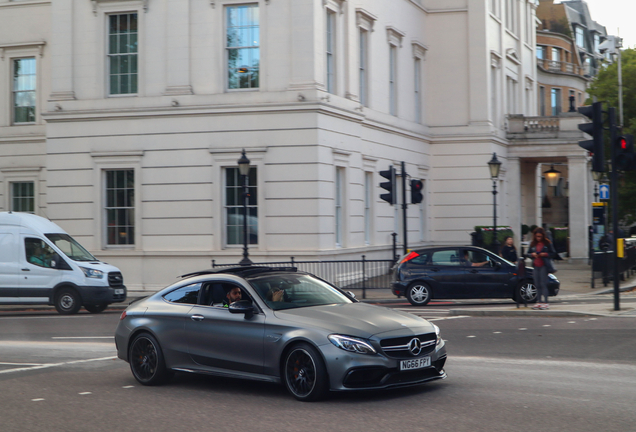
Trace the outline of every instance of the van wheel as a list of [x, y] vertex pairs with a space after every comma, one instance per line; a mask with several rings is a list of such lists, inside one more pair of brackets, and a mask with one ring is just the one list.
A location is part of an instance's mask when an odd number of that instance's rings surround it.
[[106, 304], [97, 304], [95, 305], [84, 305], [84, 307], [88, 312], [93, 313], [100, 313], [106, 309], [108, 305]]
[[79, 295], [74, 289], [70, 288], [64, 288], [58, 292], [55, 301], [55, 307], [57, 311], [61, 314], [66, 315], [76, 314], [79, 310], [81, 306], [81, 300]]

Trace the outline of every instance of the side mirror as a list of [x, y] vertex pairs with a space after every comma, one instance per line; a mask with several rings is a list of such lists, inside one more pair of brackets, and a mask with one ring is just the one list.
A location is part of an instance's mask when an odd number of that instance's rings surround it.
[[254, 307], [249, 300], [240, 300], [230, 304], [228, 308], [230, 313], [237, 314], [244, 314], [246, 319], [251, 318], [254, 314]]
[[493, 260], [492, 263], [493, 263], [493, 267], [497, 270], [501, 269], [502, 265], [501, 262]]
[[350, 291], [346, 291], [346, 294], [351, 298], [355, 300], [356, 298], [355, 294], [354, 293]]

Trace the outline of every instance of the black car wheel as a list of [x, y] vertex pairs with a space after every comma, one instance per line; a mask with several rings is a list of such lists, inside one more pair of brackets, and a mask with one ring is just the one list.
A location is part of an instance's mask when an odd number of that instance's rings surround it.
[[79, 310], [81, 306], [81, 299], [78, 293], [74, 289], [70, 288], [64, 288], [56, 295], [55, 302], [55, 307], [57, 311], [61, 314], [66, 315], [76, 314]]
[[328, 382], [326, 369], [322, 358], [315, 348], [308, 344], [304, 343], [294, 346], [286, 355], [283, 367], [283, 380], [288, 391], [297, 399], [301, 401], [315, 401], [324, 397], [328, 389]]
[[414, 282], [407, 288], [406, 292], [406, 296], [409, 302], [414, 306], [423, 306], [429, 303], [431, 296], [431, 291], [429, 287], [425, 284], [420, 282]]
[[147, 333], [143, 333], [136, 336], [130, 346], [129, 353], [129, 361], [132, 373], [136, 380], [141, 384], [150, 386], [164, 383], [171, 375], [166, 368], [164, 358], [160, 347], [156, 339], [151, 335]]
[[108, 305], [106, 304], [97, 304], [95, 305], [84, 305], [84, 307], [88, 312], [93, 313], [100, 313], [106, 309]]
[[537, 289], [535, 285], [530, 281], [525, 280], [520, 283], [517, 288], [516, 295], [516, 301], [520, 303], [535, 303], [537, 299]]

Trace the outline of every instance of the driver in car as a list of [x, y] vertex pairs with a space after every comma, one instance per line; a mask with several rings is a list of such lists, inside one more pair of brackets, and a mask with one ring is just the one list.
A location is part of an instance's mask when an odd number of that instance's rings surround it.
[[489, 262], [488, 261], [478, 262], [472, 262], [469, 257], [469, 252], [465, 250], [464, 254], [464, 258], [463, 263], [466, 266], [471, 267], [469, 266], [476, 267], [480, 267], [485, 265]]
[[226, 294], [226, 298], [223, 299], [223, 307], [228, 308], [230, 304], [240, 300], [242, 299], [242, 295], [241, 290], [239, 287], [235, 286], [231, 288], [231, 290]]

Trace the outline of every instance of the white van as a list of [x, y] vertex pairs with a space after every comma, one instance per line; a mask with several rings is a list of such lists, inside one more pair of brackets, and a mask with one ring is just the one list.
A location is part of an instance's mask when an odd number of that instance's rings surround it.
[[0, 212], [0, 304], [45, 304], [54, 305], [60, 314], [75, 314], [83, 305], [90, 313], [100, 313], [111, 303], [125, 301], [127, 292], [122, 275], [118, 268], [99, 261], [56, 224], [42, 217], [28, 213]]

